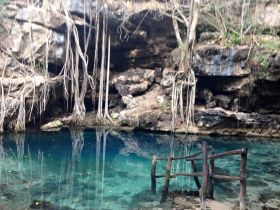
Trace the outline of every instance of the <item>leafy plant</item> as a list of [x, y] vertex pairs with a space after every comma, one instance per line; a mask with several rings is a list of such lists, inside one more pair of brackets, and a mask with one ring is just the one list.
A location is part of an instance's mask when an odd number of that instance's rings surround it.
[[269, 66], [269, 59], [270, 55], [269, 53], [255, 52], [253, 56], [253, 61], [260, 65], [260, 67], [264, 70], [268, 68]]
[[225, 35], [227, 42], [231, 45], [240, 45], [241, 43], [241, 39], [240, 35], [234, 32], [226, 32]]
[[280, 48], [280, 39], [272, 36], [262, 36], [262, 39], [258, 40], [258, 42], [254, 44], [257, 46], [255, 51], [253, 54], [253, 60], [260, 65], [262, 69], [267, 69], [269, 66], [269, 59], [272, 54], [277, 52]]

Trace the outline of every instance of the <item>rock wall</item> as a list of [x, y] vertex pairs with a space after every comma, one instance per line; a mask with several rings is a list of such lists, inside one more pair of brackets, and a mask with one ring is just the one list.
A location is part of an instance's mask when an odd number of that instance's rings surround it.
[[[198, 35], [199, 41], [195, 48], [193, 67], [195, 71], [198, 86], [196, 94], [195, 119], [195, 124], [191, 132], [196, 133], [280, 137], [280, 50], [269, 55], [266, 68], [262, 68], [252, 57], [252, 46], [246, 44], [227, 46], [218, 41], [214, 42], [204, 38], [204, 31], [199, 31]], [[110, 11], [109, 30], [112, 37], [111, 56], [110, 111], [115, 126], [137, 128], [162, 131], [170, 131], [171, 112], [170, 103], [173, 76], [176, 72], [178, 57], [177, 45], [170, 18], [149, 10], [140, 10], [124, 18], [124, 9], [122, 4], [116, 3], [109, 6]], [[64, 17], [61, 13], [49, 10], [45, 12], [22, 1], [9, 0], [6, 5], [7, 13], [4, 23], [9, 30], [3, 42], [4, 46], [9, 49], [18, 60], [30, 63], [32, 57], [38, 64], [44, 60], [45, 40], [41, 38], [45, 36], [51, 46], [48, 60], [49, 72], [53, 74], [58, 74], [64, 62], [66, 50], [65, 44], [66, 28]], [[84, 14], [84, 6], [82, 1], [68, 0], [67, 4], [79, 27], [80, 36], [82, 37], [84, 22], [80, 21]], [[88, 110], [93, 112], [85, 118], [86, 127], [96, 126], [95, 109], [92, 105], [91, 95], [89, 92], [86, 97], [86, 106]], [[269, 18], [274, 19], [273, 27], [277, 27], [279, 10], [273, 8], [274, 18], [268, 15], [270, 8], [264, 7], [258, 24], [266, 24]], [[49, 103], [53, 108], [61, 106], [62, 97], [53, 97]], [[93, 58], [94, 50], [94, 38], [91, 39], [88, 56]], [[176, 132], [186, 132], [183, 124], [177, 121]], [[95, 2], [87, 0], [87, 8], [95, 8]], [[89, 24], [89, 18], [95, 16], [88, 9], [86, 15]], [[47, 109], [48, 118], [55, 117], [51, 109]], [[62, 87], [60, 86], [57, 91], [62, 95]], [[32, 33], [32, 44], [28, 41]], [[38, 75], [41, 70], [37, 69]], [[3, 58], [0, 63], [5, 62]], [[94, 37], [94, 30], [91, 36]], [[32, 19], [29, 14], [33, 14]], [[91, 64], [94, 59], [90, 59]], [[12, 68], [7, 71], [12, 72]]]

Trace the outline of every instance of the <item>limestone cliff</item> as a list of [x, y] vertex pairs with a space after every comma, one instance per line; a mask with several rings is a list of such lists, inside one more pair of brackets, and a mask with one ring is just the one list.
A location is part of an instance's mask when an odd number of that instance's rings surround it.
[[[233, 34], [227, 34], [222, 38], [214, 27], [201, 18], [197, 32], [197, 43], [195, 47], [193, 68], [197, 78], [197, 85], [195, 111], [195, 125], [190, 132], [197, 133], [280, 137], [280, 39], [279, 34], [269, 35], [265, 33], [258, 35], [246, 36], [241, 40]], [[172, 78], [176, 72], [179, 55], [171, 18], [161, 12], [166, 5], [166, 1], [108, 1], [109, 17], [108, 25], [112, 40], [111, 47], [109, 106], [113, 126], [137, 128], [162, 131], [170, 131], [171, 112], [170, 105], [172, 82]], [[0, 66], [2, 92], [1, 106], [8, 114], [0, 116], [4, 119], [4, 128], [15, 128], [19, 120], [23, 120], [27, 123], [41, 115], [44, 122], [50, 119], [59, 118], [67, 124], [66, 116], [72, 111], [71, 103], [66, 108], [65, 104], [62, 72], [67, 54], [66, 39], [67, 22], [59, 1], [54, 1], [45, 8], [43, 0], [31, 5], [26, 1], [8, 0], [2, 7], [4, 12], [1, 18], [1, 43]], [[78, 29], [81, 48], [86, 47], [82, 36], [92, 27], [88, 53], [88, 73], [93, 67], [95, 40], [94, 15], [95, 1], [89, 0], [84, 1], [68, 0], [67, 7]], [[258, 15], [254, 17], [255, 24], [275, 30], [279, 30], [280, 24], [280, 14], [279, 5], [267, 4], [252, 11]], [[96, 126], [96, 102], [93, 98], [89, 87], [85, 97], [85, 107], [88, 113], [84, 120], [84, 125], [88, 127]], [[180, 132], [186, 132], [183, 124], [178, 120], [175, 131]], [[24, 118], [19, 118], [20, 109], [24, 109]], [[47, 96], [43, 94], [50, 89], [54, 89]], [[46, 49], [49, 53], [46, 59]], [[21, 100], [25, 101], [23, 108]], [[211, 13], [211, 7], [207, 12]]]

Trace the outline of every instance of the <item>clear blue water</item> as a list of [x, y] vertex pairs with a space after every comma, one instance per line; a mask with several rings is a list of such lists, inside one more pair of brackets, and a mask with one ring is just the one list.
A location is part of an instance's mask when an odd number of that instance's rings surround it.
[[[280, 199], [280, 141], [266, 141], [259, 139], [245, 141], [241, 138], [193, 136], [174, 136], [163, 134], [146, 133], [142, 131], [132, 132], [121, 132], [111, 131], [107, 135], [101, 131], [63, 131], [56, 133], [41, 133], [5, 134], [0, 141], [0, 209], [25, 209], [31, 206], [35, 208], [36, 204], [44, 209], [111, 209], [115, 210], [130, 209], [138, 207], [154, 207], [159, 205], [160, 195], [164, 179], [158, 179], [157, 184], [158, 196], [153, 196], [150, 192], [150, 179], [151, 157], [154, 153], [160, 157], [165, 157], [170, 154], [178, 156], [194, 153], [200, 149], [202, 141], [206, 141], [215, 148], [215, 152], [225, 151], [245, 147], [249, 148], [248, 163], [248, 200], [259, 202], [264, 199]], [[218, 182], [215, 188], [215, 199], [234, 203], [238, 200], [239, 182]], [[218, 172], [234, 175], [239, 175], [239, 157], [216, 160], [216, 164]], [[179, 178], [171, 182], [171, 190], [190, 191], [196, 190], [193, 178]], [[181, 161], [173, 164], [173, 171], [191, 171], [189, 163]], [[165, 162], [159, 162], [157, 174], [164, 173]], [[46, 201], [43, 205], [40, 201]]]

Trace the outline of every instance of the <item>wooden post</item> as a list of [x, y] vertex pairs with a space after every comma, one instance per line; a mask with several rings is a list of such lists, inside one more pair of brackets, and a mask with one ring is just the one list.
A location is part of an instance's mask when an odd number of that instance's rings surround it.
[[240, 210], [245, 210], [246, 204], [245, 206], [246, 189], [246, 172], [247, 158], [247, 154], [248, 150], [249, 149], [246, 148], [242, 149], [241, 157], [240, 168]]
[[203, 175], [202, 180], [202, 186], [200, 192], [200, 200], [201, 210], [206, 210], [206, 206], [207, 188], [208, 171], [207, 156], [207, 142], [203, 142], [202, 149], [202, 171]]
[[[198, 189], [198, 191], [201, 187], [198, 177], [194, 176], [194, 180]], [[196, 173], [197, 173], [197, 168], [194, 160], [191, 161], [193, 172]]]
[[[214, 177], [210, 176], [209, 179], [210, 179], [209, 182], [209, 197], [210, 199], [214, 199]], [[210, 159], [210, 164], [209, 171], [210, 175], [214, 174], [214, 166], [215, 168], [214, 158], [212, 159]], [[214, 155], [214, 152], [212, 152], [212, 155]]]
[[166, 200], [168, 196], [169, 185], [170, 177], [171, 170], [172, 164], [172, 158], [173, 157], [169, 156], [167, 162], [166, 168], [166, 172], [165, 181], [162, 194], [161, 201], [160, 201], [161, 203], [166, 201]]
[[153, 155], [152, 161], [151, 176], [151, 190], [154, 195], [156, 194], [156, 172], [157, 156], [155, 155]]

